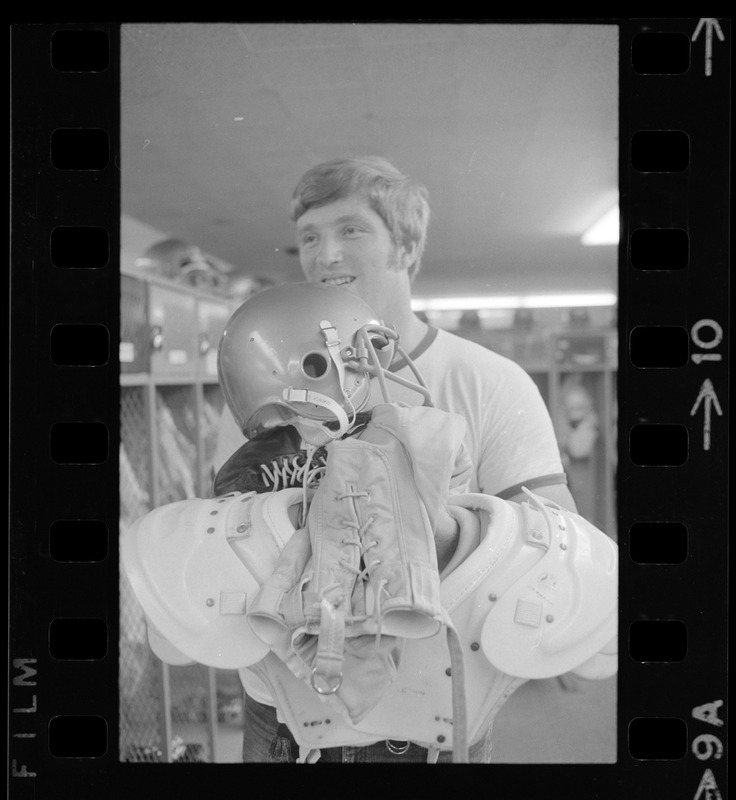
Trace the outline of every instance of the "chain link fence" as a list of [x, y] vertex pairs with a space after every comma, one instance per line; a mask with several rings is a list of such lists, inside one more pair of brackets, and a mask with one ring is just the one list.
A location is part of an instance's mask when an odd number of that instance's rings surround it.
[[202, 441], [202, 454], [200, 474], [201, 497], [211, 497], [214, 478], [214, 468], [213, 461], [215, 456], [220, 416], [224, 405], [224, 399], [221, 388], [216, 383], [203, 386], [203, 409], [200, 418]]
[[[122, 761], [163, 761], [166, 747], [163, 731], [163, 700], [161, 663], [155, 656], [148, 645], [143, 615], [128, 581], [121, 568], [120, 579], [120, 659], [119, 663], [120, 755]], [[120, 452], [120, 525], [122, 530], [148, 511], [151, 506], [150, 456], [146, 433], [147, 427], [146, 386], [121, 387]]]
[[194, 385], [156, 386], [155, 422], [157, 457], [155, 481], [157, 486], [156, 506], [164, 505], [197, 496], [197, 474], [198, 464], [196, 400]]
[[[181, 324], [180, 309], [200, 309], [191, 319], [215, 343], [230, 312], [229, 306], [196, 293], [183, 304], [181, 287], [171, 290], [159, 283], [154, 287], [138, 276], [122, 274], [121, 279], [121, 327], [120, 360], [122, 381], [120, 400], [120, 531], [155, 507], [195, 497], [212, 496], [213, 464], [223, 397], [211, 364], [201, 358], [173, 370], [164, 350], [154, 365], [151, 308], [165, 314], [172, 332]], [[234, 725], [241, 719], [240, 685], [235, 672], [210, 669], [201, 665], [172, 666], [162, 663], [149, 647], [145, 620], [126, 575], [120, 571], [119, 748], [121, 760], [144, 762], [195, 762], [216, 760], [217, 724]], [[172, 337], [169, 349], [183, 344]]]
[[[153, 654], [148, 643], [144, 618], [126, 576], [120, 572], [121, 634], [120, 643], [120, 756], [123, 761], [210, 762], [216, 759], [215, 744], [219, 718], [237, 715], [230, 692], [218, 692], [216, 671], [201, 665], [173, 666], [164, 664]], [[195, 497], [205, 497], [211, 494], [212, 462], [223, 399], [218, 384], [200, 386], [193, 384], [151, 387], [147, 384], [121, 387], [120, 505], [121, 509], [121, 530], [154, 507]]]

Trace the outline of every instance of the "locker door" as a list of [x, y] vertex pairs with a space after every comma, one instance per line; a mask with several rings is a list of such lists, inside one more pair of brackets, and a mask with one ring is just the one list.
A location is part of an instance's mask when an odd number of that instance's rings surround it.
[[121, 295], [120, 310], [121, 318], [120, 341], [120, 368], [122, 373], [147, 373], [150, 369], [151, 343], [147, 314], [147, 283], [132, 276], [121, 275]]
[[190, 293], [154, 283], [149, 284], [149, 322], [152, 352], [151, 357], [151, 371], [154, 378], [167, 377], [192, 377], [196, 374], [197, 360], [197, 331], [196, 298]]
[[226, 303], [213, 300], [200, 299], [198, 303], [198, 364], [199, 374], [204, 378], [217, 378], [217, 354], [220, 340], [226, 324], [233, 310]]

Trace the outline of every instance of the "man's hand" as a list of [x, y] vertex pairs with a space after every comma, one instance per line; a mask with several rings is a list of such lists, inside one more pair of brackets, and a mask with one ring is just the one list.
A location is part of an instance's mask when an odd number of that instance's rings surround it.
[[458, 522], [443, 507], [435, 529], [435, 543], [437, 555], [438, 567], [440, 573], [449, 562], [456, 549], [458, 543], [460, 530]]
[[409, 458], [415, 484], [412, 490], [418, 492], [429, 518], [434, 538], [439, 572], [443, 570], [455, 552], [459, 537], [459, 525], [448, 510], [447, 501], [450, 493], [463, 493], [467, 490], [473, 475], [473, 466], [463, 441], [467, 424], [461, 416], [429, 407], [404, 407], [395, 412], [385, 405], [374, 408], [373, 417], [374, 430], [384, 427], [383, 417], [388, 413], [388, 418], [395, 421], [387, 430], [400, 440]]

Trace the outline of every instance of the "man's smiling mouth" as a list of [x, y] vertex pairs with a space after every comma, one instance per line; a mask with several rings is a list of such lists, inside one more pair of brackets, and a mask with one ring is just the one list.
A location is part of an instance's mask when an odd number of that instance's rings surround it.
[[323, 278], [320, 282], [330, 285], [340, 286], [350, 284], [355, 280], [355, 276], [339, 276], [335, 277]]

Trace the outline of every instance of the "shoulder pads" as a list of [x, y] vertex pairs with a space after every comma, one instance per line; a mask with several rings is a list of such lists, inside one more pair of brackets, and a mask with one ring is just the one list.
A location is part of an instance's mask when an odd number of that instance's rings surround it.
[[525, 489], [530, 499], [517, 507], [521, 522], [517, 530], [526, 545], [538, 548], [541, 558], [498, 597], [487, 617], [482, 630], [481, 645], [489, 661], [498, 669], [508, 674], [529, 679], [540, 679], [562, 674], [582, 665], [607, 645], [617, 635], [618, 549], [612, 539], [581, 517]]
[[169, 663], [199, 662], [214, 667], [234, 669], [256, 663], [270, 649], [253, 633], [245, 613], [264, 580], [271, 572], [282, 548], [294, 531], [288, 515], [289, 506], [301, 501], [301, 490], [297, 488], [271, 493], [237, 493], [213, 499], [190, 499], [169, 504], [153, 510], [132, 524], [121, 536], [121, 560], [137, 599], [151, 625], [149, 641], [157, 655]]
[[194, 660], [173, 646], [156, 628], [148, 616], [144, 614], [148, 642], [154, 654], [162, 661], [167, 664], [174, 666], [184, 666], [197, 663]]

